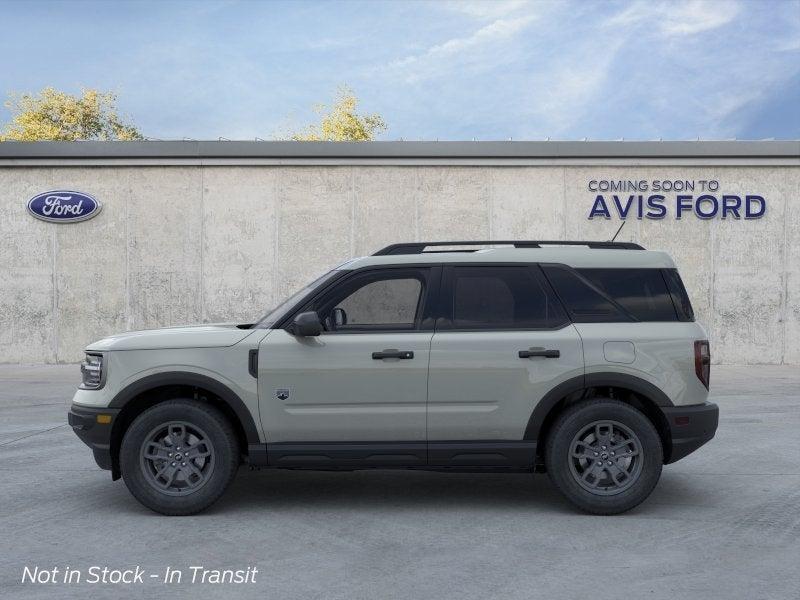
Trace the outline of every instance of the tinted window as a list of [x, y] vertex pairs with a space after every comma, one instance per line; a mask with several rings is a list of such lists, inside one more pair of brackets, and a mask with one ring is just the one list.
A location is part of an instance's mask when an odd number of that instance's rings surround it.
[[632, 320], [621, 311], [600, 291], [594, 288], [588, 281], [584, 280], [574, 271], [568, 268], [559, 266], [545, 266], [543, 269], [554, 288], [570, 313], [573, 322], [622, 322]]
[[414, 323], [422, 287], [421, 282], [413, 277], [402, 279], [385, 279], [369, 282], [356, 290], [338, 303], [337, 307], [345, 311], [347, 325], [394, 325], [401, 324], [410, 325]]
[[676, 269], [664, 269], [662, 272], [664, 276], [671, 294], [674, 306], [680, 321], [694, 321], [695, 318], [690, 300], [680, 277]]
[[578, 271], [600, 289], [641, 321], [673, 321], [677, 320], [676, 314], [670, 294], [663, 276], [659, 269], [606, 269], [579, 269]]
[[563, 310], [549, 294], [529, 266], [515, 267], [454, 267], [451, 273], [452, 297], [451, 314], [452, 326], [456, 329], [535, 329], [556, 327], [568, 321]]

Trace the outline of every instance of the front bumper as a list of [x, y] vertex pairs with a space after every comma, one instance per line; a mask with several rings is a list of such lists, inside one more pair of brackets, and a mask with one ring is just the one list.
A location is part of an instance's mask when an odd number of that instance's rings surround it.
[[[73, 403], [68, 413], [68, 423], [79, 438], [92, 449], [95, 461], [101, 469], [112, 470], [111, 441], [111, 434], [114, 423], [120, 411], [119, 409], [85, 407]], [[109, 419], [105, 417], [99, 420], [108, 422], [98, 422], [98, 417], [108, 415]]]
[[699, 448], [713, 438], [718, 427], [719, 409], [717, 405], [709, 401], [703, 404], [662, 408], [668, 424], [671, 442], [671, 448], [664, 464], [676, 462]]

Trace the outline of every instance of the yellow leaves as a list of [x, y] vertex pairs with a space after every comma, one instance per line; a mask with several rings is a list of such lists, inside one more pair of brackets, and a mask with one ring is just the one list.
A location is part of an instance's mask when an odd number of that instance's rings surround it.
[[[109, 92], [103, 92], [93, 89], [82, 89], [80, 94], [72, 95], [47, 86], [37, 94], [11, 94], [5, 105], [12, 111], [12, 119], [0, 135], [0, 141], [33, 141], [44, 140], [67, 141], [90, 140], [140, 140], [144, 138], [134, 125], [124, 122], [116, 111], [116, 94]], [[302, 131], [287, 137], [297, 141], [369, 141], [388, 128], [379, 114], [361, 114], [357, 112], [358, 100], [353, 91], [343, 85], [338, 91], [334, 103], [330, 106], [320, 105], [314, 108], [319, 117], [319, 122], [311, 125]]]
[[123, 123], [116, 111], [116, 94], [109, 92], [105, 93], [92, 89], [83, 89], [80, 96], [74, 96], [47, 86], [37, 95], [25, 94], [11, 94], [5, 105], [11, 110], [13, 117], [0, 137], [0, 141], [30, 141], [47, 140], [66, 141], [89, 140], [139, 140], [144, 138], [133, 125]]
[[341, 86], [338, 91], [335, 103], [329, 108], [324, 105], [318, 105], [314, 110], [320, 117], [320, 124], [312, 124], [302, 132], [292, 135], [291, 139], [297, 141], [370, 141], [387, 128], [383, 118], [379, 114], [361, 115], [356, 112], [358, 100], [353, 91], [345, 86]]

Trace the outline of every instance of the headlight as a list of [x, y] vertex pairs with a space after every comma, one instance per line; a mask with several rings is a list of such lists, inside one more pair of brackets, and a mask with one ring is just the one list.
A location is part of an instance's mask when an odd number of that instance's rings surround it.
[[81, 387], [88, 389], [99, 389], [103, 384], [103, 356], [100, 354], [90, 354], [86, 353], [84, 361], [81, 363], [82, 383]]

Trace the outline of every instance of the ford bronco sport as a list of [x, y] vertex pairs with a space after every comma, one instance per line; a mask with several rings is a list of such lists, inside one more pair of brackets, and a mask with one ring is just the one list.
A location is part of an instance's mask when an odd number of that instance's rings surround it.
[[82, 368], [82, 381], [69, 412], [69, 423], [115, 480], [122, 477], [132, 494], [149, 509], [173, 516], [203, 511], [223, 494], [243, 462], [257, 467], [328, 470], [391, 468], [478, 472], [547, 472], [560, 493], [579, 508], [595, 514], [620, 513], [638, 505], [653, 491], [664, 465], [679, 460], [715, 436], [718, 406], [707, 402], [710, 362], [707, 334], [697, 321], [674, 263], [665, 253], [645, 250], [636, 244], [605, 242], [481, 241], [394, 244], [368, 257], [353, 259], [325, 274], [253, 324], [203, 325], [124, 333], [88, 345]]

